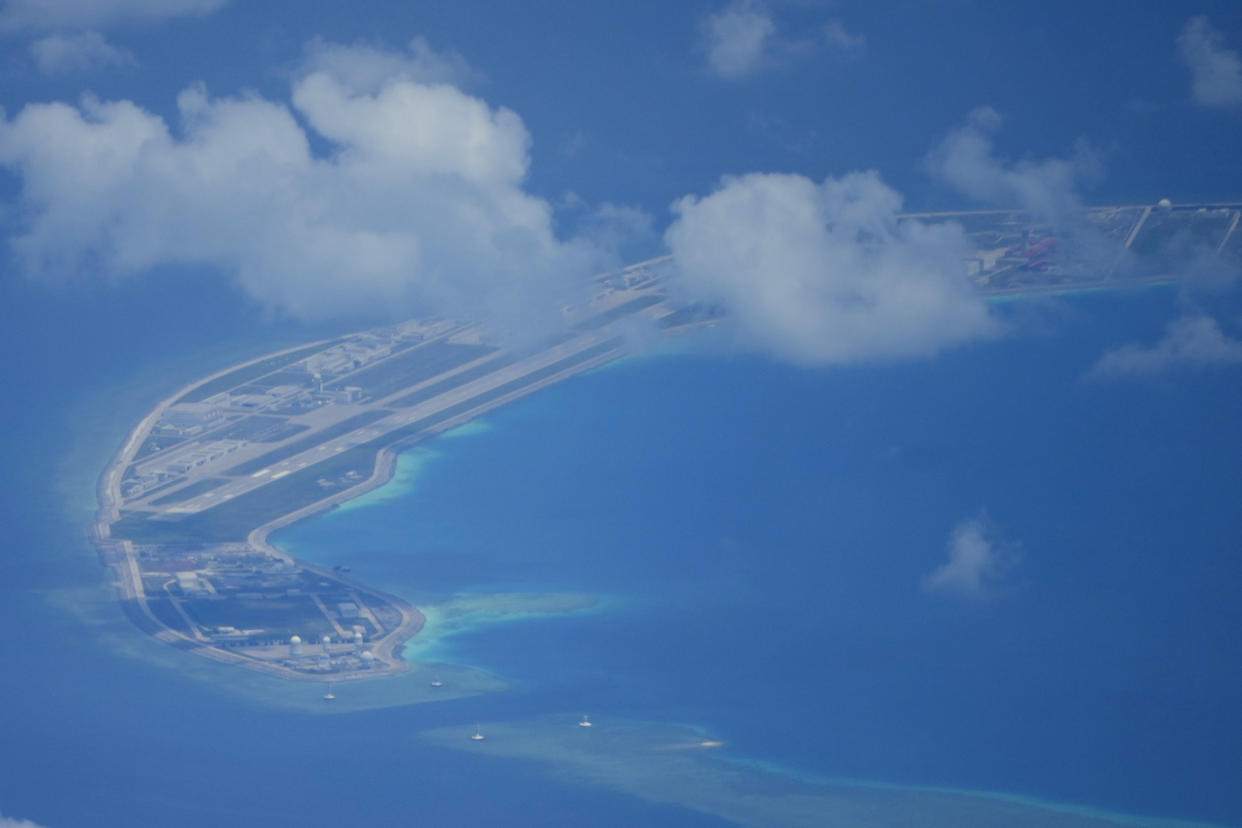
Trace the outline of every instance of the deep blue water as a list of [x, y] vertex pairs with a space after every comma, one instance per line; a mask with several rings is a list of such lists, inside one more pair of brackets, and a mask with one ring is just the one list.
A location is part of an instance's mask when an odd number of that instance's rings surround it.
[[717, 825], [717, 821], [604, 792], [549, 783], [524, 767], [480, 761], [418, 743], [416, 732], [477, 714], [454, 703], [335, 716], [306, 715], [257, 704], [197, 679], [206, 662], [183, 657], [137, 633], [119, 611], [86, 534], [93, 513], [95, 478], [130, 427], [156, 402], [190, 378], [286, 344], [333, 332], [238, 314], [238, 297], [188, 277], [174, 288], [155, 281], [54, 293], [8, 279], [0, 284], [0, 343], [12, 357], [5, 366], [4, 440], [0, 442], [0, 465], [6, 474], [0, 508], [5, 547], [0, 555], [0, 738], [0, 814], [54, 828], [117, 826], [330, 826], [416, 822], [469, 825], [535, 824], [552, 826], [664, 824]]
[[[102, 576], [81, 536], [95, 473], [113, 447], [108, 441], [80, 454], [97, 465], [63, 475], [54, 492], [41, 473], [64, 428], [12, 408], [19, 439], [4, 448], [13, 487], [1, 601], [0, 810], [57, 828], [104, 825], [336, 825], [401, 816], [430, 824], [582, 825], [712, 825], [709, 819], [610, 793], [553, 782], [519, 762], [490, 762], [433, 749], [415, 739], [420, 729], [556, 710], [700, 723], [728, 742], [730, 752], [825, 775], [1014, 792], [1132, 812], [1242, 822], [1242, 795], [1235, 784], [1242, 743], [1238, 492], [1242, 490], [1242, 371], [1222, 368], [1143, 383], [1087, 383], [1081, 375], [1107, 346], [1156, 336], [1177, 308], [1169, 290], [1012, 305], [1027, 334], [967, 348], [931, 362], [804, 371], [749, 357], [685, 353], [632, 360], [562, 384], [486, 417], [490, 427], [433, 443], [410, 493], [397, 499], [325, 515], [284, 531], [276, 540], [313, 557], [350, 560], [355, 574], [429, 602], [458, 591], [594, 591], [612, 599], [603, 613], [498, 624], [454, 637], [438, 655], [485, 667], [515, 683], [512, 691], [477, 699], [333, 716], [280, 712], [229, 696], [156, 662], [117, 655], [100, 631], [43, 599], [64, 584], [90, 589]], [[1021, 563], [992, 601], [960, 602], [920, 593], [919, 578], [943, 561], [951, 527], [981, 513], [1022, 550]], [[116, 636], [150, 646], [107, 608]], [[135, 399], [133, 412], [115, 411], [117, 433], [149, 403]]]
[[[522, 689], [486, 705], [508, 713], [582, 709], [709, 724], [742, 753], [836, 776], [1010, 791], [1133, 811], [1240, 820], [1242, 801], [1235, 784], [1242, 724], [1235, 700], [1242, 681], [1237, 545], [1242, 474], [1242, 401], [1236, 368], [1147, 383], [1087, 383], [1081, 377], [1105, 346], [1138, 336], [1153, 339], [1171, 310], [1167, 290], [1078, 299], [1061, 308], [1058, 333], [976, 346], [938, 361], [879, 368], [800, 370], [752, 358], [683, 355], [635, 360], [555, 388], [487, 418], [492, 429], [439, 442], [408, 497], [311, 521], [280, 536], [301, 552], [349, 556], [359, 577], [402, 585], [416, 599], [461, 590], [586, 590], [614, 596], [620, 605], [605, 614], [502, 625], [456, 638], [453, 654], [519, 681]], [[919, 578], [940, 563], [951, 527], [982, 512], [1022, 551], [1022, 562], [992, 601], [959, 602], [920, 593]]]

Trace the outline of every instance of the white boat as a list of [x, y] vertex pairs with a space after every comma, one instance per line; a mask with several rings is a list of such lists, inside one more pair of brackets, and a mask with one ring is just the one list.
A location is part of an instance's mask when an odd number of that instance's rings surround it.
[[589, 719], [588, 715], [584, 714], [581, 719], [579, 723], [578, 723], [580, 727], [590, 727], [593, 725]]
[[332, 686], [330, 682], [323, 697], [324, 701], [331, 701], [336, 698], [332, 691]]
[[443, 683], [439, 677], [435, 677], [430, 683], [430, 686], [435, 687], [439, 687], [443, 686]]
[[470, 738], [475, 741], [480, 741], [485, 739], [485, 737], [482, 733], [478, 725], [476, 725], [476, 729], [474, 733]]

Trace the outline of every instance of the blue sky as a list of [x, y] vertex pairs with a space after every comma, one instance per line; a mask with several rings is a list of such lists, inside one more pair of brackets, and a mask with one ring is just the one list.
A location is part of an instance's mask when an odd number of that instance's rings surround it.
[[[380, 318], [432, 311], [483, 316], [503, 327], [542, 326], [547, 309], [581, 291], [582, 275], [672, 248], [687, 297], [729, 304], [755, 341], [785, 357], [810, 363], [925, 355], [995, 331], [954, 268], [963, 242], [947, 227], [897, 223], [902, 209], [1013, 206], [1061, 212], [1083, 203], [1238, 197], [1242, 180], [1242, 18], [1232, 3], [1139, 3], [1120, 13], [1108, 3], [834, 2], [571, 3], [239, 3], [226, 0], [10, 0], [0, 13], [7, 58], [0, 66], [6, 278], [32, 280], [52, 291], [196, 274], [271, 319]], [[860, 297], [877, 313], [856, 317], [842, 297]], [[879, 253], [859, 247], [878, 230], [885, 243]], [[825, 268], [841, 278], [807, 289]]]
[[[83, 19], [63, 32], [97, 31], [133, 61], [89, 72], [65, 70], [50, 78], [37, 72], [27, 48], [54, 28], [11, 31], [2, 100], [10, 113], [29, 100], [74, 99], [85, 90], [135, 101], [168, 115], [179, 90], [203, 80], [216, 95], [252, 89], [272, 98], [288, 94], [288, 72], [313, 37], [399, 49], [420, 34], [436, 49], [457, 51], [482, 78], [470, 88], [493, 105], [508, 106], [522, 117], [534, 139], [530, 185], [550, 197], [572, 189], [589, 201], [635, 202], [657, 212], [679, 195], [706, 190], [723, 172], [799, 171], [813, 177], [873, 167], [924, 204], [949, 200], [931, 198], [916, 163], [934, 140], [977, 106], [992, 105], [1007, 117], [1003, 148], [1010, 156], [1059, 154], [1082, 137], [1113, 151], [1111, 188], [1164, 191], [1181, 183], [1149, 167], [1172, 151], [1200, 152], [1236, 137], [1237, 121], [1193, 106], [1189, 75], [1177, 57], [1176, 38], [1190, 16], [1204, 14], [1236, 53], [1241, 25], [1232, 3], [1136, 3], [1120, 15], [1112, 4], [862, 3], [778, 3], [756, 7], [775, 27], [766, 56], [752, 71], [726, 80], [712, 74], [704, 41], [704, 21], [728, 8], [728, 3], [479, 3], [471, 4], [365, 3], [356, 6], [315, 1], [301, 3], [215, 4], [216, 12], [134, 22]], [[860, 41], [858, 48], [842, 48], [821, 33], [831, 23]], [[1202, 157], [1199, 164], [1222, 174], [1239, 170]], [[101, 3], [94, 7], [175, 6], [180, 4]]]

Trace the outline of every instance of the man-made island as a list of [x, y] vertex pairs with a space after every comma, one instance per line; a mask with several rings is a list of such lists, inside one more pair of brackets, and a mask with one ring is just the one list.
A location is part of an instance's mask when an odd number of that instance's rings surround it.
[[[639, 325], [666, 333], [713, 321], [716, 309], [674, 305], [660, 272], [667, 259], [655, 259], [594, 279], [592, 299], [585, 306], [564, 308], [564, 332], [524, 349], [502, 348], [476, 323], [443, 319], [418, 319], [280, 351], [202, 378], [164, 400], [135, 427], [98, 480], [99, 512], [92, 532], [102, 561], [114, 571], [120, 600], [134, 623], [160, 640], [210, 658], [291, 679], [338, 680], [391, 675], [408, 669], [400, 648], [425, 622], [418, 610], [399, 598], [352, 580], [344, 562], [328, 570], [296, 559], [266, 542], [271, 531], [381, 485], [390, 478], [397, 452], [541, 388], [612, 360], [625, 353], [628, 331]], [[1108, 250], [1108, 259], [1076, 267], [1075, 240], [1014, 211], [920, 214], [921, 218], [951, 219], [964, 225], [976, 249], [963, 266], [984, 294], [1021, 293], [1125, 284], [1171, 278], [1171, 256], [1201, 250], [1242, 260], [1241, 204], [1171, 206], [1162, 204], [1093, 208], [1084, 216], [1093, 254]]]

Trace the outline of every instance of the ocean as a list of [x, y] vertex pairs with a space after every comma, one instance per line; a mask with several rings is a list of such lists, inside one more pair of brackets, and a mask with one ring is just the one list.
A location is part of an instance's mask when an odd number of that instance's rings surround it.
[[[382, 693], [340, 686], [336, 711], [325, 710], [314, 686], [273, 687], [144, 639], [119, 613], [85, 537], [96, 475], [145, 398], [108, 408], [107, 373], [50, 419], [12, 409], [16, 438], [3, 457], [12, 479], [7, 555], [1, 556], [0, 812], [55, 828], [83, 826], [354, 824], [703, 826], [726, 824], [706, 801], [721, 778], [746, 791], [853, 779], [881, 799], [921, 791], [979, 791], [1128, 814], [1242, 824], [1242, 794], [1235, 782], [1242, 744], [1238, 491], [1242, 491], [1242, 369], [1221, 367], [1141, 381], [1090, 381], [1086, 373], [1104, 350], [1127, 341], [1153, 341], [1180, 308], [1173, 288], [1007, 302], [1014, 333], [921, 362], [804, 369], [733, 351], [714, 333], [691, 336], [544, 390], [402, 455], [395, 481], [347, 506], [276, 532], [275, 543], [315, 562], [350, 565], [353, 575], [428, 608], [429, 626], [407, 649], [422, 689], [426, 671], [484, 675], [504, 690], [436, 703], [401, 706], [402, 685], [352, 707], [349, 696]], [[924, 577], [942, 564], [955, 525], [984, 521], [1014, 563], [986, 597], [966, 599], [921, 590]], [[568, 734], [583, 714], [593, 717], [592, 739], [638, 726], [722, 742], [703, 761], [613, 744], [603, 771], [584, 751], [503, 738], [562, 721]], [[67, 438], [68, 411], [109, 411], [88, 434]], [[163, 362], [145, 381], [151, 389], [184, 381]], [[641, 765], [670, 769], [669, 789], [656, 790]], [[764, 797], [748, 824], [785, 813]], [[475, 751], [468, 737], [479, 722], [492, 737]]]

